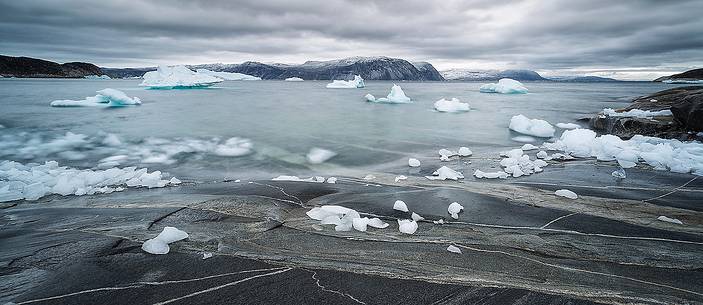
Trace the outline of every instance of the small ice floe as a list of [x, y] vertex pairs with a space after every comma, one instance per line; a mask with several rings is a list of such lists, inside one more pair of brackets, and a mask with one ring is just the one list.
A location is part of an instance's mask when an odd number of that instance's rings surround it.
[[462, 157], [467, 157], [472, 155], [472, 151], [467, 147], [460, 147], [458, 151], [458, 155]]
[[319, 148], [312, 148], [306, 156], [308, 162], [312, 164], [320, 164], [328, 160], [337, 155], [338, 154], [330, 150]]
[[603, 109], [603, 114], [607, 116], [616, 117], [623, 117], [646, 118], [652, 118], [658, 116], [673, 116], [671, 110], [649, 111], [638, 109], [634, 109], [627, 111], [623, 111], [619, 112], [613, 109], [609, 108]]
[[434, 224], [444, 224], [444, 220], [442, 219], [440, 219], [436, 221], [433, 221]]
[[499, 178], [504, 179], [508, 178], [509, 174], [504, 171], [490, 172], [484, 172], [480, 170], [476, 169], [473, 175], [477, 178], [481, 178], [494, 179]]
[[413, 101], [408, 97], [407, 97], [400, 86], [394, 84], [391, 89], [390, 93], [384, 98], [375, 98], [373, 95], [369, 94], [366, 95], [365, 98], [368, 102], [381, 103], [390, 103], [397, 104], [406, 103], [410, 103]]
[[625, 179], [626, 177], [627, 176], [625, 171], [624, 168], [621, 167], [621, 168], [617, 170], [612, 172], [611, 175], [616, 178], [619, 179]]
[[140, 105], [141, 101], [139, 98], [135, 97], [130, 98], [122, 91], [110, 88], [108, 88], [97, 91], [97, 95], [91, 97], [87, 97], [83, 100], [56, 100], [49, 103], [53, 107], [122, 107], [127, 106]]
[[412, 220], [417, 222], [418, 221], [424, 220], [425, 218], [414, 212], [411, 214], [411, 218]]
[[371, 174], [367, 174], [364, 178], [363, 176], [363, 180], [372, 180], [376, 179], [376, 176], [375, 176]]
[[365, 86], [364, 79], [359, 76], [360, 75], [355, 75], [353, 80], [348, 81], [344, 80], [333, 80], [333, 82], [326, 85], [326, 88], [339, 89], [343, 89], [364, 88]]
[[320, 207], [316, 207], [305, 213], [312, 219], [319, 220], [321, 225], [335, 225], [335, 231], [350, 231], [354, 229], [358, 231], [366, 231], [368, 226], [376, 228], [385, 228], [389, 225], [377, 218], [360, 217], [359, 213], [355, 210], [340, 206], [332, 205], [325, 205]]
[[450, 151], [449, 149], [440, 149], [438, 152], [440, 156], [440, 161], [449, 161], [452, 156], [458, 155], [458, 153], [454, 151]]
[[667, 222], [675, 224], [683, 225], [683, 222], [677, 219], [668, 217], [666, 216], [659, 216], [657, 219], [660, 221]]
[[524, 144], [521, 148], [523, 151], [536, 150], [540, 148], [532, 144], [527, 143], [529, 144]]
[[462, 103], [458, 98], [452, 98], [449, 100], [442, 98], [434, 103], [434, 107], [436, 111], [441, 112], [447, 112], [451, 113], [462, 112], [470, 111], [470, 105], [467, 103]]
[[407, 176], [403, 175], [400, 175], [395, 177], [395, 181], [396, 183], [402, 180], [407, 180]]
[[291, 78], [287, 78], [283, 81], [292, 82], [300, 82], [304, 81], [304, 79], [297, 77], [289, 77]]
[[515, 178], [525, 175], [530, 175], [536, 173], [542, 172], [544, 167], [548, 165], [544, 160], [539, 159], [532, 161], [528, 155], [524, 154], [523, 149], [515, 149], [505, 152], [500, 153], [508, 157], [501, 160], [500, 165], [503, 166], [506, 173], [511, 174]]
[[213, 253], [209, 252], [203, 252], [205, 253], [201, 253], [203, 254], [202, 257], [203, 260], [213, 257]]
[[528, 93], [528, 89], [524, 85], [518, 81], [511, 79], [507, 78], [503, 78], [498, 81], [498, 83], [492, 83], [486, 84], [481, 86], [479, 90], [483, 93], [490, 93], [513, 94], [523, 94]]
[[308, 178], [301, 178], [296, 176], [280, 175], [280, 176], [273, 178], [272, 181], [287, 181], [306, 182], [310, 182], [321, 183], [325, 182], [325, 178], [321, 176], [316, 176]]
[[432, 176], [425, 176], [427, 179], [432, 180], [448, 180], [446, 179], [454, 180], [463, 179], [464, 177], [462, 173], [445, 166], [443, 166], [434, 172], [433, 172]]
[[181, 65], [182, 66], [159, 66], [156, 71], [147, 72], [142, 76], [143, 80], [140, 86], [144, 86], [153, 89], [178, 89], [197, 88], [208, 87], [223, 81], [223, 79], [205, 74], [195, 72]]
[[333, 184], [335, 184], [337, 180], [337, 178], [335, 177], [329, 177], [328, 179], [327, 177], [326, 183]]
[[402, 233], [407, 234], [414, 234], [418, 228], [418, 225], [416, 221], [407, 219], [403, 219], [405, 220], [398, 220], [399, 227], [399, 231]]
[[581, 126], [577, 124], [573, 123], [558, 123], [555, 125], [559, 128], [564, 129], [574, 129], [581, 128]]
[[555, 195], [563, 197], [570, 199], [577, 199], [578, 197], [578, 195], [572, 191], [565, 189], [562, 189], [555, 191]]
[[450, 214], [452, 218], [457, 219], [458, 219], [458, 215], [464, 208], [462, 205], [457, 202], [452, 202], [448, 207], [448, 213]]
[[185, 232], [174, 227], [165, 227], [160, 234], [159, 234], [154, 238], [148, 240], [143, 243], [142, 248], [145, 252], [152, 254], [166, 254], [171, 250], [168, 244], [188, 238], [188, 234]]
[[52, 194], [67, 195], [89, 195], [103, 193], [110, 193], [124, 190], [124, 187], [142, 187], [155, 188], [180, 183], [179, 179], [165, 180], [160, 171], [147, 172], [146, 168], [139, 169], [132, 167], [118, 168], [114, 167], [103, 170], [78, 169], [59, 166], [57, 161], [48, 161], [43, 164], [32, 163], [24, 164], [12, 161], [0, 161], [0, 202], [24, 199], [29, 200], [36, 200], [46, 195]]
[[536, 155], [537, 158], [542, 159], [546, 159], [548, 157], [548, 153], [546, 151], [540, 150]]
[[408, 161], [408, 165], [411, 167], [418, 167], [422, 164], [421, 163], [418, 159], [413, 158], [409, 158]]
[[225, 80], [240, 81], [261, 80], [263, 80], [259, 77], [241, 73], [225, 72], [219, 72], [213, 71], [206, 69], [197, 69], [196, 72], [202, 74], [213, 76]]
[[462, 253], [461, 249], [453, 245], [449, 245], [447, 248], [447, 251], [454, 253], [461, 254], [463, 254]]
[[546, 121], [537, 119], [530, 119], [521, 114], [520, 115], [514, 116], [510, 119], [509, 129], [524, 134], [532, 136], [541, 137], [550, 137], [554, 136], [555, 130], [553, 126]]
[[404, 212], [408, 212], [409, 211], [405, 202], [400, 200], [396, 200], [392, 209]]

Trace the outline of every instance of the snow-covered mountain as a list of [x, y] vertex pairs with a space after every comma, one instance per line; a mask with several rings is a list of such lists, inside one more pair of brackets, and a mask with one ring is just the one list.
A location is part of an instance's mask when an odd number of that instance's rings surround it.
[[446, 70], [440, 72], [443, 77], [448, 80], [475, 81], [494, 81], [503, 78], [509, 78], [520, 81], [530, 81], [547, 80], [536, 72], [531, 70], [487, 70], [465, 69], [452, 69]]

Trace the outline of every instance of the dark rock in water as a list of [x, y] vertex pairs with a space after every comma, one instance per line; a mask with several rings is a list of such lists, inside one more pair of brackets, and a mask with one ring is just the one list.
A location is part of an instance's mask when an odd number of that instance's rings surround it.
[[654, 80], [656, 82], [672, 82], [674, 83], [679, 82], [694, 81], [703, 80], [703, 68], [695, 69], [687, 71], [682, 73], [676, 74], [669, 76], [660, 77]]
[[50, 78], [82, 78], [91, 75], [102, 75], [104, 74], [99, 67], [89, 63], [79, 62], [72, 62], [61, 64], [54, 62], [38, 59], [26, 57], [13, 57], [0, 55], [0, 75], [4, 77]]
[[607, 116], [600, 113], [592, 117], [590, 121], [591, 126], [596, 130], [603, 132], [617, 135], [626, 139], [637, 134], [667, 138], [674, 138], [682, 140], [690, 140], [698, 136], [694, 132], [703, 131], [703, 86], [689, 86], [665, 90], [633, 100], [632, 104], [620, 110], [627, 111], [636, 109], [651, 111], [671, 110], [673, 116], [662, 116], [651, 118], [615, 117]]

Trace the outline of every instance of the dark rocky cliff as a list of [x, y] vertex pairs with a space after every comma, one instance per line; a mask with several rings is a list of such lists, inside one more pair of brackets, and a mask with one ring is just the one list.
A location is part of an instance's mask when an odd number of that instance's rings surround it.
[[666, 76], [655, 79], [654, 81], [659, 82], [667, 81], [690, 80], [703, 80], [703, 68], [699, 69], [695, 69], [687, 71], [682, 73], [676, 74], [670, 76]]
[[90, 75], [103, 75], [101, 69], [93, 64], [81, 62], [72, 62], [61, 64], [54, 62], [39, 59], [24, 57], [13, 57], [0, 55], [0, 74], [4, 77], [17, 77], [40, 78], [81, 78]]

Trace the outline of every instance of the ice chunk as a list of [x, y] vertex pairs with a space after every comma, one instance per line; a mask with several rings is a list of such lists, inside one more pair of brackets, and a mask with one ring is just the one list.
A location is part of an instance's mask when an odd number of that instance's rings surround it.
[[616, 178], [621, 179], [625, 179], [626, 177], [626, 173], [624, 169], [622, 168], [621, 168], [617, 170], [612, 172], [611, 175]]
[[555, 195], [563, 197], [570, 199], [576, 199], [578, 198], [577, 194], [569, 190], [565, 189], [562, 189], [555, 191]]
[[399, 231], [402, 233], [409, 234], [414, 234], [418, 228], [418, 225], [416, 221], [405, 219], [407, 220], [398, 220], [399, 227]]
[[337, 180], [337, 178], [335, 177], [331, 177], [327, 178], [326, 182], [330, 184], [335, 184]]
[[410, 158], [409, 160], [408, 158], [408, 166], [413, 167], [419, 167], [420, 165], [420, 160], [414, 158]]
[[411, 214], [411, 218], [412, 220], [418, 222], [416, 221], [424, 220], [425, 218], [414, 212]]
[[581, 126], [577, 124], [573, 123], [558, 123], [555, 125], [559, 128], [564, 129], [574, 129], [581, 128]]
[[507, 78], [503, 78], [498, 81], [498, 83], [493, 83], [482, 85], [479, 90], [484, 93], [491, 93], [514, 94], [521, 94], [528, 93], [528, 89], [521, 83], [515, 80]]
[[470, 107], [468, 103], [462, 103], [459, 99], [455, 98], [448, 100], [442, 98], [434, 103], [434, 108], [439, 112], [448, 112], [452, 113], [469, 111]]
[[433, 221], [434, 224], [444, 224], [444, 220], [442, 219], [440, 219], [436, 221]]
[[483, 178], [492, 179], [499, 178], [504, 179], [508, 177], [508, 173], [504, 172], [505, 171], [489, 172], [484, 172], [480, 170], [477, 169], [474, 173], [473, 175], [477, 178]]
[[457, 219], [458, 219], [458, 215], [464, 208], [462, 205], [457, 202], [452, 202], [448, 207], [448, 213], [450, 214], [452, 218]]
[[310, 182], [321, 183], [325, 181], [324, 177], [316, 176], [308, 178], [301, 178], [296, 176], [280, 175], [280, 176], [273, 178], [272, 181], [287, 181], [306, 182]]
[[342, 80], [333, 80], [333, 82], [326, 85], [326, 88], [338, 89], [359, 88], [364, 88], [365, 86], [364, 79], [359, 76], [360, 75], [355, 75], [353, 80], [348, 81]]
[[446, 179], [455, 180], [462, 179], [464, 178], [463, 174], [448, 167], [444, 166], [440, 167], [437, 171], [433, 172], [432, 176], [425, 176], [427, 179], [432, 180], [448, 180]]
[[306, 156], [308, 162], [312, 164], [320, 164], [328, 160], [337, 155], [337, 153], [333, 152], [333, 151], [320, 148], [312, 148]]
[[168, 244], [188, 238], [188, 234], [185, 232], [174, 227], [172, 227], [166, 226], [162, 231], [156, 238]]
[[143, 76], [143, 82], [139, 85], [155, 89], [181, 89], [207, 87], [223, 81], [223, 79], [205, 74], [195, 72], [183, 66], [159, 66], [156, 71], [146, 72]]
[[124, 92], [111, 88], [107, 88], [102, 90], [97, 91], [97, 95], [91, 97], [87, 97], [83, 100], [56, 100], [49, 103], [53, 107], [120, 107], [132, 105], [141, 105], [141, 101], [138, 97], [129, 98]]
[[322, 220], [329, 216], [336, 216], [339, 218], [344, 215], [357, 213], [351, 209], [345, 207], [334, 205], [324, 205], [324, 206], [312, 208], [312, 209], [306, 213], [309, 217], [316, 220]]
[[396, 183], [402, 180], [407, 180], [407, 176], [403, 175], [400, 175], [395, 177], [395, 181]]
[[377, 178], [375, 176], [371, 174], [367, 174], [364, 178], [363, 176], [363, 180], [372, 180]]
[[509, 129], [520, 133], [538, 137], [550, 137], [554, 136], [555, 130], [553, 126], [546, 121], [537, 119], [530, 119], [521, 114], [512, 117], [509, 125]]
[[405, 202], [400, 200], [396, 200], [392, 209], [404, 212], [408, 212], [409, 211]]
[[364, 232], [367, 231], [367, 227], [370, 221], [371, 220], [367, 217], [362, 217], [364, 218], [356, 218], [352, 219], [353, 224], [353, 228], [358, 231]]
[[650, 111], [643, 110], [639, 109], [633, 109], [628, 111], [624, 111], [618, 112], [616, 110], [609, 108], [604, 108], [603, 112], [606, 116], [617, 117], [624, 117], [647, 118], [652, 118], [656, 116], [671, 116], [673, 115], [670, 110]]
[[467, 157], [472, 155], [472, 151], [467, 147], [460, 147], [458, 151], [458, 155], [462, 157]]
[[371, 218], [368, 223], [368, 227], [369, 226], [376, 228], [385, 228], [389, 226], [389, 224], [382, 221], [381, 219], [377, 218]]
[[141, 248], [144, 251], [151, 254], [160, 254], [158, 255], [166, 254], [168, 253], [170, 249], [169, 244], [157, 238], [153, 238], [155, 239], [150, 239], [144, 242]]
[[400, 86], [394, 84], [391, 89], [391, 91], [386, 98], [375, 98], [372, 94], [367, 94], [365, 97], [368, 102], [383, 103], [410, 103], [413, 101], [408, 97], [406, 96]]
[[683, 222], [679, 220], [674, 218], [670, 218], [666, 216], [659, 216], [657, 219], [661, 221], [666, 222], [682, 225], [683, 225]]
[[236, 137], [232, 137], [227, 140], [223, 143], [217, 145], [213, 151], [215, 155], [227, 157], [235, 157], [247, 155], [252, 153], [252, 149], [253, 145], [248, 139], [244, 139]]
[[219, 78], [225, 80], [243, 81], [244, 80], [260, 80], [262, 78], [254, 76], [240, 73], [224, 72], [217, 72], [206, 69], [197, 69], [196, 72], [200, 74], [208, 75]]
[[289, 77], [291, 78], [286, 78], [285, 81], [290, 82], [300, 82], [304, 81], [304, 79], [297, 77]]
[[548, 157], [548, 155], [546, 151], [541, 151], [543, 150], [539, 151], [536, 155], [536, 157], [540, 159], [544, 159]]
[[457, 152], [451, 151], [447, 149], [440, 149], [438, 152], [440, 156], [440, 161], [448, 161], [451, 159], [449, 158], [458, 154]]
[[532, 150], [536, 150], [540, 148], [536, 146], [528, 143], [529, 144], [524, 144], [521, 148], [521, 150], [526, 151]]
[[203, 260], [208, 259], [212, 257], [213, 257], [213, 253], [209, 252], [204, 252], [202, 258]]
[[461, 254], [462, 254], [462, 253], [461, 249], [455, 246], [451, 245], [450, 244], [447, 248], [447, 251], [454, 253]]

